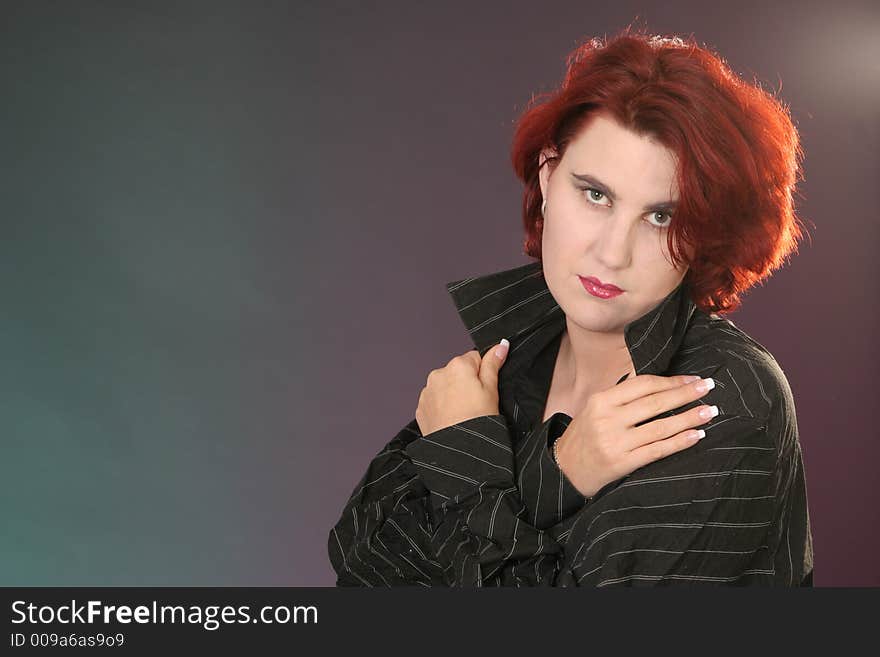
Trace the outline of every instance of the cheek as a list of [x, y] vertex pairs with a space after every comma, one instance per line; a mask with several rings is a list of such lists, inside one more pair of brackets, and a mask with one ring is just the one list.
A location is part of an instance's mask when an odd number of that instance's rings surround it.
[[665, 233], [661, 233], [658, 231], [654, 234], [647, 234], [639, 243], [639, 259], [648, 266], [655, 270], [663, 272], [673, 272], [674, 269], [667, 245], [667, 238]]
[[584, 242], [578, 239], [569, 222], [557, 215], [546, 221], [542, 238], [542, 257], [544, 262], [545, 276], [556, 282], [560, 282], [567, 277], [568, 273], [582, 260], [582, 255], [586, 248]]
[[544, 257], [555, 271], [562, 271], [583, 260], [583, 254], [588, 251], [591, 241], [584, 229], [574, 226], [572, 222], [558, 221], [546, 224], [542, 240]]
[[567, 212], [561, 212], [553, 217], [547, 228], [552, 235], [551, 240], [560, 251], [574, 251], [581, 250], [597, 238], [595, 234], [600, 225], [589, 213], [578, 212], [573, 209]]
[[655, 253], [650, 261], [644, 263], [642, 270], [645, 272], [644, 280], [647, 285], [659, 295], [664, 295], [678, 284], [682, 278], [683, 272], [675, 267], [661, 255], [659, 256]]

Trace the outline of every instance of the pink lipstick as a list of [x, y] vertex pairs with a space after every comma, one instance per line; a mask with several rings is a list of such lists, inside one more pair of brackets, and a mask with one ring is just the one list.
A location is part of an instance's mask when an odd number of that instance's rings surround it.
[[624, 291], [619, 288], [611, 284], [604, 284], [594, 277], [584, 277], [578, 276], [584, 288], [593, 296], [604, 299], [609, 299], [617, 296]]

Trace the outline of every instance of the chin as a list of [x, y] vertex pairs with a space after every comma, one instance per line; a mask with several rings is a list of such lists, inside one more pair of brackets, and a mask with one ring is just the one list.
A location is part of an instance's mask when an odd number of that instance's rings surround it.
[[586, 308], [581, 307], [575, 312], [566, 314], [568, 318], [583, 329], [596, 332], [622, 332], [625, 327], [631, 320], [627, 318], [629, 314], [620, 309], [616, 309]]

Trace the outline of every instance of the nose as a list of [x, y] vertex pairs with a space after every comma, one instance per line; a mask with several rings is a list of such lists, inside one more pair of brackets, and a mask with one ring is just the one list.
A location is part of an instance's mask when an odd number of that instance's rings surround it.
[[596, 245], [596, 257], [599, 262], [610, 270], [617, 270], [627, 268], [631, 263], [634, 233], [636, 226], [627, 221], [621, 214], [615, 213], [608, 218], [602, 225]]

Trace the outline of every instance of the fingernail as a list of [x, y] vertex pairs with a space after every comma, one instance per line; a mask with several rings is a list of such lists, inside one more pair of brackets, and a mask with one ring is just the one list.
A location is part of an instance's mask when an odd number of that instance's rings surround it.
[[704, 419], [709, 419], [718, 415], [719, 414], [719, 410], [717, 406], [713, 405], [708, 407], [701, 409], [698, 414]]
[[707, 392], [715, 387], [715, 381], [711, 378], [705, 378], [699, 383], [695, 385], [696, 389], [700, 392]]
[[503, 358], [506, 354], [508, 350], [509, 346], [509, 342], [505, 337], [500, 341], [500, 345], [495, 349], [495, 355], [499, 358]]
[[694, 375], [685, 375], [683, 379], [685, 383], [690, 383], [697, 380], [701, 378], [700, 376]]

